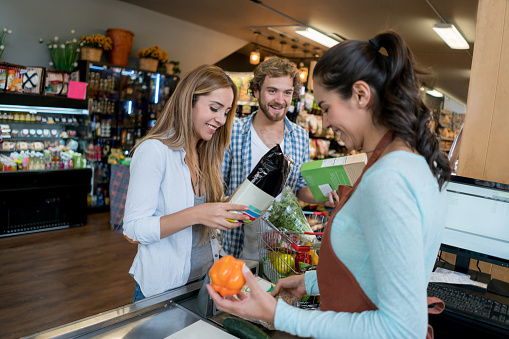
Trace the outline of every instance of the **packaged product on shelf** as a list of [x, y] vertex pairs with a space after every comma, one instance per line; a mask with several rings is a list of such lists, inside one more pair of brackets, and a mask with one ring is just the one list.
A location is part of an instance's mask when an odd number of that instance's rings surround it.
[[54, 70], [47, 70], [45, 76], [44, 94], [49, 95], [67, 95], [69, 79], [70, 78], [70, 74], [66, 72]]
[[[11, 133], [10, 126], [8, 125], [2, 125], [4, 124], [0, 125], [0, 138], [9, 138], [11, 137]], [[0, 142], [1, 144], [1, 140]]]
[[317, 151], [316, 158], [321, 159], [323, 159], [327, 157], [328, 155], [330, 145], [330, 141], [329, 140], [321, 139], [316, 139]]
[[17, 143], [13, 142], [4, 141], [2, 145], [2, 150], [5, 151], [13, 151], [15, 148], [16, 144]]
[[[246, 180], [241, 184], [231, 198], [230, 203], [246, 205], [250, 209], [247, 211], [237, 213], [248, 215], [251, 218], [246, 223], [252, 222], [260, 218], [267, 210], [270, 206], [272, 202], [281, 192], [288, 178], [291, 168], [292, 161], [284, 155], [279, 145], [276, 145], [265, 154], [248, 176]], [[233, 222], [237, 221], [229, 220]]]
[[325, 133], [324, 134], [325, 138], [330, 139], [338, 139], [338, 135], [334, 132], [332, 128], [328, 127], [330, 128], [325, 129]]
[[21, 71], [22, 77], [22, 88], [24, 93], [28, 93], [41, 94], [43, 86], [40, 84], [43, 80], [44, 72], [44, 67], [30, 67], [30, 66], [25, 69]]
[[7, 66], [5, 65], [0, 64], [0, 90], [4, 90], [8, 87], [6, 86], [7, 80]]
[[316, 159], [317, 157], [317, 148], [316, 139], [314, 139], [310, 138], [309, 140], [310, 158], [311, 159]]
[[314, 136], [319, 137], [324, 137], [324, 131], [322, 126], [323, 124], [323, 120], [322, 116], [316, 116], [315, 114], [316, 124], [316, 130], [314, 134]]
[[20, 72], [26, 67], [7, 63], [3, 63], [0, 67], [0, 89], [8, 91], [21, 92], [22, 90], [22, 75]]
[[307, 130], [308, 130], [310, 134], [316, 134], [318, 129], [318, 123], [317, 116], [312, 114], [309, 114], [307, 117]]
[[121, 149], [117, 148], [112, 148], [109, 155], [108, 156], [108, 164], [120, 164], [121, 162], [125, 157]]

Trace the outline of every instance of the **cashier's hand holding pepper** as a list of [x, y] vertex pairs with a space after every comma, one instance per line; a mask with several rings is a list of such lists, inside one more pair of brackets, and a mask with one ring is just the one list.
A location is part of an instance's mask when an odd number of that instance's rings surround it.
[[216, 305], [216, 309], [243, 317], [259, 319], [273, 324], [277, 302], [271, 294], [263, 290], [258, 284], [255, 277], [245, 264], [242, 267], [242, 271], [250, 291], [248, 295], [244, 294], [243, 292], [239, 292], [237, 296], [240, 300], [235, 299], [233, 296], [229, 296], [224, 299], [214, 290], [210, 284], [206, 285], [208, 291]]

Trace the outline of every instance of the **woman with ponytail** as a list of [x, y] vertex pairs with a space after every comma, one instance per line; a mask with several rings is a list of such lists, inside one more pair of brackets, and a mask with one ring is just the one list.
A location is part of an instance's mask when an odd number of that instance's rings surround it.
[[305, 294], [321, 294], [321, 310], [308, 311], [292, 307], [281, 300], [277, 301], [258, 287], [249, 271], [244, 274], [251, 290], [249, 296], [238, 301], [221, 299], [209, 288], [218, 308], [245, 317], [257, 318], [274, 323], [275, 328], [303, 337], [326, 338], [419, 338], [432, 337], [432, 329], [428, 328], [427, 286], [439, 248], [446, 217], [446, 195], [444, 186], [450, 175], [450, 167], [446, 156], [440, 152], [437, 137], [430, 128], [432, 115], [421, 99], [414, 58], [402, 38], [395, 32], [384, 32], [367, 41], [348, 41], [340, 43], [330, 49], [319, 59], [314, 71], [314, 92], [317, 104], [323, 110], [323, 128], [332, 127], [349, 149], [361, 149], [368, 155], [368, 162], [360, 179], [351, 187], [339, 187], [340, 201], [331, 216], [321, 244], [320, 259], [317, 270], [279, 280], [272, 296], [285, 289], [299, 299]]

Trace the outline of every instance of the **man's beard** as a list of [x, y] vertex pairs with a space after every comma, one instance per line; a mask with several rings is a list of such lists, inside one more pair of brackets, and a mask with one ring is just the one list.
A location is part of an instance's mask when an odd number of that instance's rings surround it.
[[[284, 119], [287, 113], [289, 108], [287, 104], [286, 103], [280, 104], [279, 104], [274, 101], [269, 102], [271, 103], [266, 104], [261, 100], [259, 100], [259, 107], [260, 109], [269, 120], [275, 122], [280, 121]], [[283, 108], [283, 112], [278, 115], [272, 114], [270, 112], [270, 107], [268, 106], [272, 106], [277, 109], [279, 108]]]

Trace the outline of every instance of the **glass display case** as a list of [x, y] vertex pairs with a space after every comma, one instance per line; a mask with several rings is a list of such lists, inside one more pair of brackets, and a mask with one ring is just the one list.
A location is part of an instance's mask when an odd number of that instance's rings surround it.
[[64, 97], [11, 93], [0, 93], [0, 120], [3, 142], [0, 146], [0, 237], [82, 225], [87, 223], [87, 197], [91, 191], [92, 168], [88, 167], [82, 156], [91, 140], [91, 132], [87, 104], [86, 100], [69, 99]]
[[153, 126], [158, 115], [173, 92], [179, 80], [178, 76], [151, 72], [101, 63], [86, 61], [80, 61], [78, 66], [80, 81], [88, 83], [88, 99], [94, 140], [101, 140], [110, 147], [121, 148], [127, 151], [131, 149], [137, 140], [146, 134], [147, 130]]
[[[63, 97], [53, 97], [37, 95], [2, 93], [0, 97], [0, 120], [3, 142], [0, 146], [1, 170], [44, 170], [83, 167], [82, 155], [91, 140], [91, 133], [88, 108], [85, 100], [68, 99]], [[11, 167], [12, 163], [6, 162], [6, 158], [11, 158], [18, 166], [14, 168], [3, 169], [5, 163]]]

